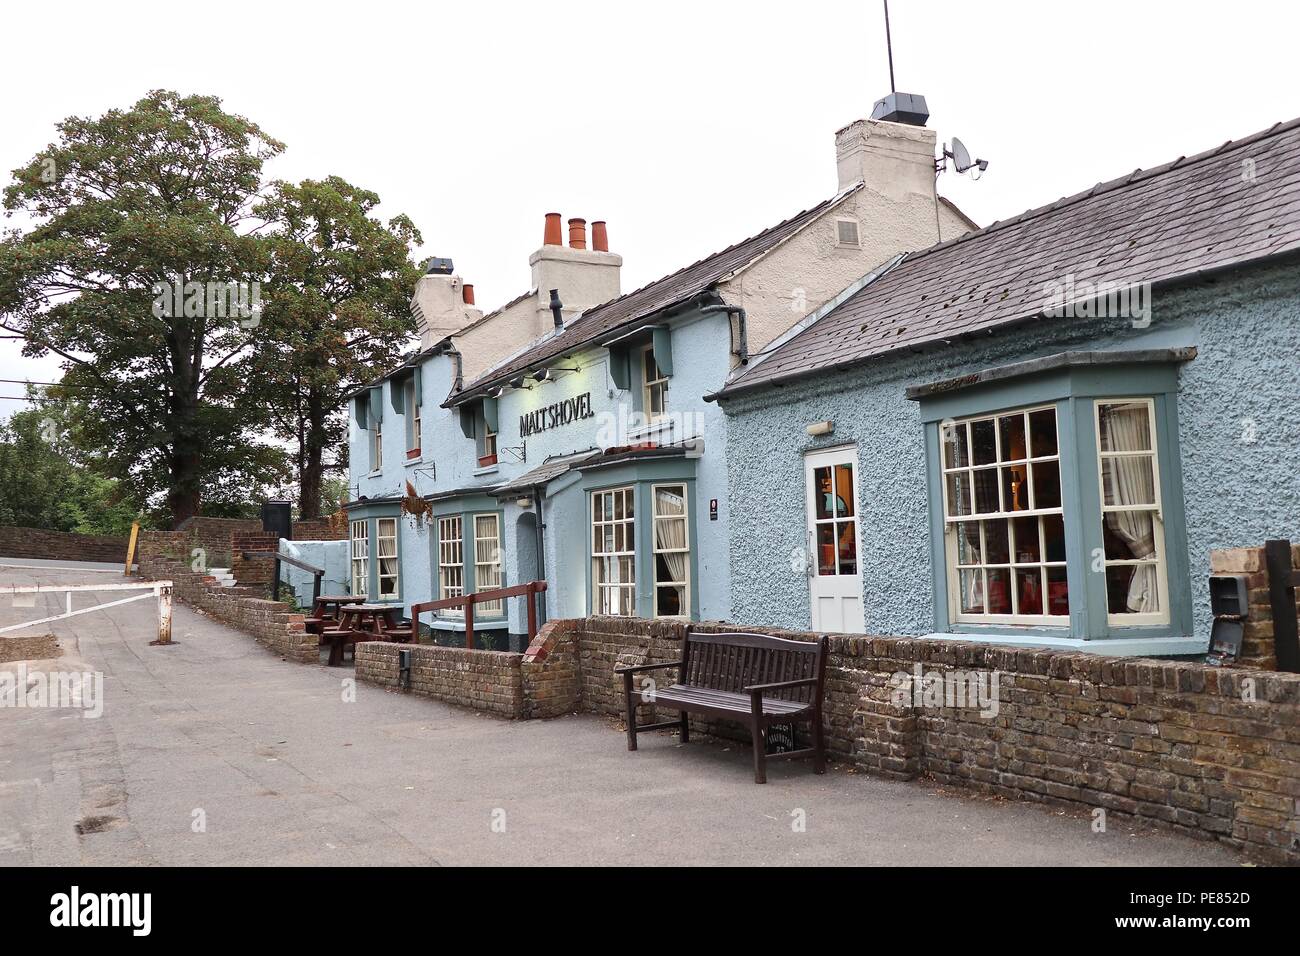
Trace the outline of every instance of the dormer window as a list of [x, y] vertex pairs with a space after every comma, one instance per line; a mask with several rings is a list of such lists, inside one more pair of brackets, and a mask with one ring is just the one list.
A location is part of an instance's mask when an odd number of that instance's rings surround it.
[[665, 416], [668, 411], [668, 376], [663, 373], [656, 362], [653, 345], [646, 347], [643, 353], [643, 410], [647, 421], [654, 422]]
[[372, 471], [380, 471], [383, 465], [382, 454], [382, 424], [377, 418], [374, 423], [372, 434]]
[[478, 463], [479, 467], [488, 467], [497, 464], [497, 434], [484, 420], [484, 428]]

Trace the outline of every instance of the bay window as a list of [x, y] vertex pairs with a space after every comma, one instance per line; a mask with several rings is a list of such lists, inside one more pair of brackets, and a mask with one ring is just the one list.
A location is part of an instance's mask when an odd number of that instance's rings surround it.
[[631, 486], [591, 494], [592, 564], [592, 613], [600, 615], [631, 616], [636, 614], [635, 490]]
[[1118, 638], [1124, 653], [1176, 654], [1196, 651], [1178, 451], [1178, 367], [1195, 357], [1195, 350], [1174, 348], [1125, 351], [1068, 352], [907, 389], [927, 425], [936, 630], [1066, 644]]
[[655, 485], [653, 489], [654, 563], [654, 616], [659, 617], [690, 617], [690, 556], [685, 484]]

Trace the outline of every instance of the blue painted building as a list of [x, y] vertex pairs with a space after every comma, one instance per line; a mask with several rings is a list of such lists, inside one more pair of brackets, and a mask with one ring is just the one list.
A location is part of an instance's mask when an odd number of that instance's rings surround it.
[[742, 622], [889, 635], [929, 635], [1125, 654], [1177, 655], [1206, 652], [1211, 621], [1207, 594], [1210, 549], [1261, 545], [1266, 538], [1300, 538], [1300, 177], [1300, 124], [1292, 122], [1200, 155], [1130, 175], [968, 235], [892, 260], [777, 340], [711, 396], [727, 414], [728, 498], [747, 517], [730, 525], [731, 611]]
[[[731, 617], [733, 568], [731, 541], [752, 519], [754, 502], [728, 500], [728, 420], [717, 404], [703, 400], [759, 350], [835, 298], [883, 259], [970, 230], [974, 224], [934, 192], [934, 133], [898, 123], [861, 119], [836, 133], [838, 189], [832, 197], [769, 229], [626, 295], [617, 295], [618, 258], [609, 253], [604, 223], [594, 224], [590, 250], [584, 220], [570, 220], [569, 245], [562, 244], [559, 214], [548, 214], [544, 245], [530, 257], [532, 288], [497, 311], [482, 315], [446, 260], [434, 260], [416, 293], [415, 306], [425, 337], [411, 360], [351, 396], [349, 581], [353, 592], [402, 606], [545, 579], [545, 617], [615, 614], [690, 619]], [[477, 608], [476, 630], [517, 637], [527, 630], [523, 604]], [[464, 629], [461, 612], [440, 612], [432, 626], [452, 633]]]

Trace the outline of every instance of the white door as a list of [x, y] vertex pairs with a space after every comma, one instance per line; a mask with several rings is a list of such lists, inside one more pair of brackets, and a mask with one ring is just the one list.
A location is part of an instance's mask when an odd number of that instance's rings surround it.
[[813, 630], [847, 633], [864, 633], [863, 593], [857, 527], [857, 461], [854, 447], [807, 454], [805, 460], [811, 620]]

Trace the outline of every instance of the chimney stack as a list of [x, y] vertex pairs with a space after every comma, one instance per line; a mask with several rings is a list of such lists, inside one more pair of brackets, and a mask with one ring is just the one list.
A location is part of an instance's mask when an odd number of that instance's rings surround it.
[[[923, 201], [931, 205], [935, 202], [935, 132], [915, 122], [888, 121], [881, 119], [861, 119], [836, 132], [838, 187], [841, 192], [859, 182], [864, 183], [867, 189], [896, 202]], [[920, 113], [909, 115], [898, 109], [891, 113], [881, 110], [882, 114], [901, 118], [920, 119]]]
[[561, 214], [557, 212], [546, 213], [545, 219], [544, 240], [544, 245], [563, 246], [561, 219]]
[[608, 244], [607, 227], [605, 221], [599, 220], [591, 222], [591, 236], [592, 250], [598, 252], [609, 252]]
[[425, 272], [417, 282], [411, 301], [411, 306], [420, 333], [422, 346], [426, 348], [482, 318], [482, 312], [475, 308], [473, 286], [463, 283], [460, 277], [455, 275], [452, 260], [448, 258], [433, 258], [426, 263]]
[[569, 230], [569, 247], [573, 249], [577, 249], [581, 250], [586, 249], [586, 220], [579, 218], [572, 218], [568, 220]]

